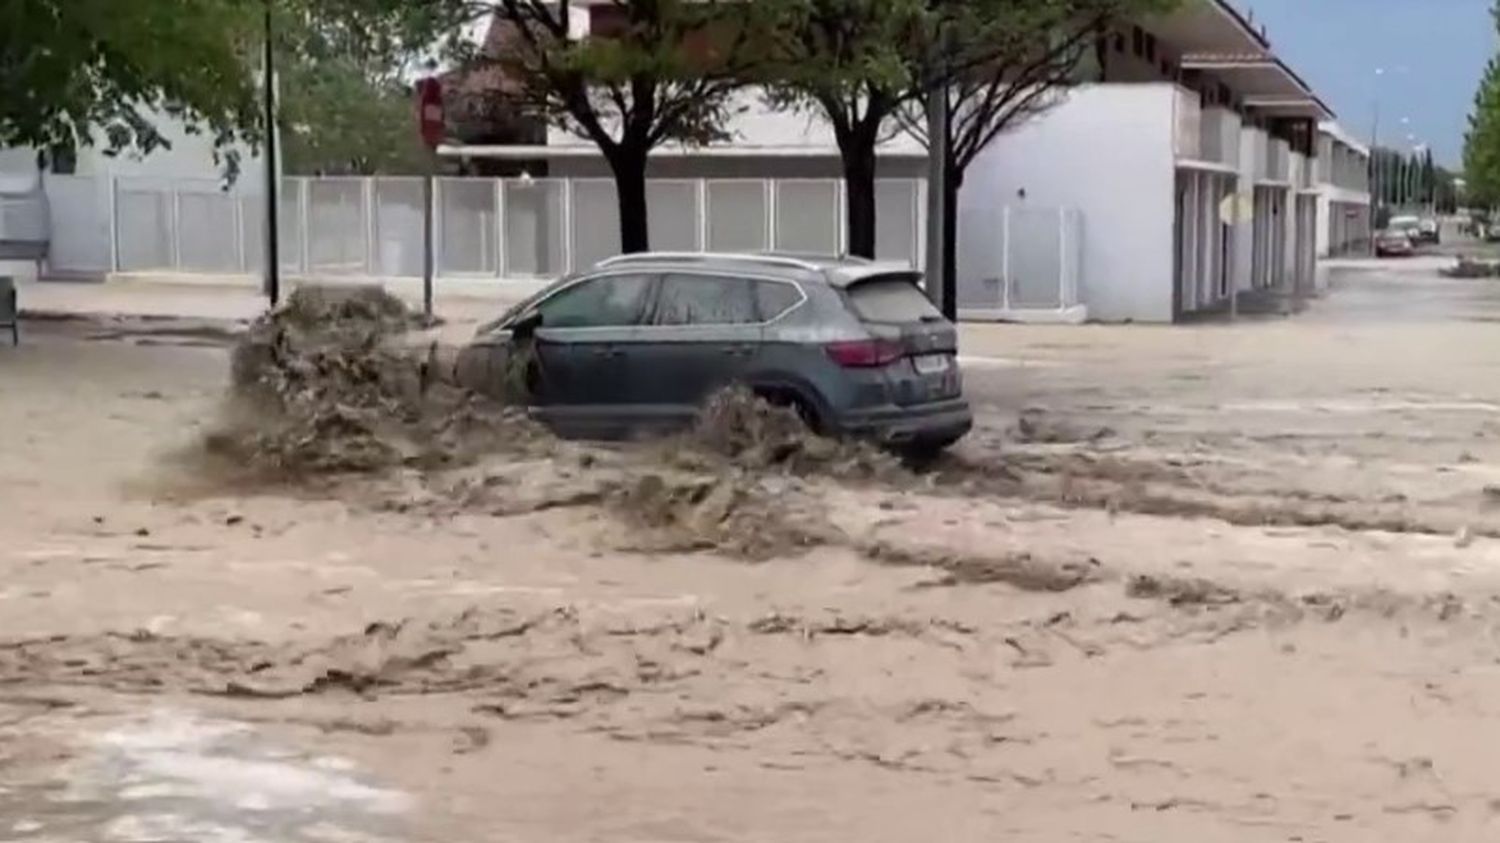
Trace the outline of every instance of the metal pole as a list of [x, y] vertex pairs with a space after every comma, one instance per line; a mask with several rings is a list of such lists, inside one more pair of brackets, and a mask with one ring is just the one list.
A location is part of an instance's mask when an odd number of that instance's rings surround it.
[[1371, 204], [1369, 221], [1370, 235], [1370, 247], [1372, 254], [1375, 248], [1374, 237], [1376, 225], [1382, 200], [1381, 192], [1382, 188], [1379, 149], [1380, 104], [1377, 94], [1374, 104], [1374, 116], [1372, 130], [1369, 162]]
[[[945, 261], [945, 235], [950, 222], [946, 218], [946, 201], [948, 180], [949, 134], [949, 120], [946, 76], [940, 72], [938, 83], [928, 94], [927, 111], [927, 123], [929, 159], [928, 164], [927, 209], [926, 276], [929, 294], [946, 318], [953, 320], [957, 317], [956, 301], [952, 301], [945, 280], [947, 276]], [[946, 27], [940, 23], [938, 63], [942, 61], [942, 51], [945, 44]]]
[[435, 152], [428, 158], [428, 171], [423, 180], [424, 191], [423, 206], [423, 308], [424, 318], [430, 323], [433, 316], [434, 239], [434, 208], [436, 157]]
[[279, 305], [280, 289], [279, 233], [277, 222], [279, 203], [278, 192], [279, 184], [276, 115], [272, 0], [265, 0], [264, 9], [265, 44], [264, 49], [264, 88], [266, 147], [265, 165], [266, 195], [265, 219], [266, 223], [265, 292], [272, 307]]

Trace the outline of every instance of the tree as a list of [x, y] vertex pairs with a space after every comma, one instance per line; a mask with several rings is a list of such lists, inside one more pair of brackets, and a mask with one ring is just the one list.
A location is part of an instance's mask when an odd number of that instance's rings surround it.
[[[260, 117], [253, 76], [247, 72], [245, 33], [253, 28], [259, 6], [240, 0], [131, 0], [127, 11], [118, 0], [8, 0], [0, 6], [0, 146], [26, 146], [67, 151], [101, 142], [114, 151], [132, 147], [147, 152], [165, 143], [148, 116], [157, 109], [186, 120], [191, 130], [211, 132], [222, 150], [237, 140], [254, 137]], [[232, 154], [228, 159], [231, 175], [235, 164]]]
[[748, 82], [760, 56], [756, 46], [777, 3], [728, 0], [618, 0], [589, 8], [589, 36], [580, 37], [573, 5], [549, 0], [496, 0], [473, 4], [513, 31], [513, 51], [493, 59], [518, 86], [518, 102], [527, 110], [596, 144], [611, 169], [617, 192], [622, 250], [627, 253], [649, 249], [645, 179], [648, 154], [663, 143], [699, 144], [726, 138], [723, 127], [733, 109], [732, 94]]
[[292, 172], [330, 174], [425, 173], [429, 156], [416, 133], [411, 79], [424, 65], [461, 50], [456, 38], [462, 11], [448, 3], [412, 4], [403, 0], [278, 0], [277, 42], [281, 124], [287, 170]]
[[1421, 182], [1420, 199], [1422, 203], [1430, 205], [1436, 203], [1437, 181], [1438, 175], [1431, 148], [1423, 149], [1421, 165]]
[[942, 300], [951, 312], [956, 301], [956, 218], [959, 193], [968, 167], [998, 136], [1045, 112], [1062, 99], [1065, 89], [1078, 80], [1083, 62], [1100, 54], [1109, 23], [1169, 8], [1174, 0], [981, 0], [977, 2], [944, 2], [939, 8], [937, 43], [922, 65], [913, 100], [918, 107], [899, 112], [903, 124], [930, 150], [932, 146], [924, 116], [932, 97], [944, 97], [949, 112], [946, 167], [948, 178], [943, 198], [945, 219], [951, 222], [944, 230]]
[[876, 150], [891, 121], [911, 95], [926, 10], [923, 0], [804, 0], [782, 31], [783, 35], [774, 56], [775, 66], [769, 75], [768, 100], [772, 106], [815, 110], [828, 122], [840, 154], [846, 200], [847, 250], [855, 256], [875, 256], [876, 209], [875, 194]]
[[[1475, 207], [1490, 207], [1500, 201], [1500, 56], [1490, 59], [1476, 93], [1474, 108], [1470, 115], [1464, 150], [1464, 168], [1469, 200]], [[1500, 1], [1491, 12], [1498, 30], [1500, 28]]]
[[[949, 169], [957, 177], [998, 134], [1048, 107], [1056, 90], [1070, 82], [1080, 61], [1092, 50], [1101, 25], [1115, 17], [1170, 5], [1170, 0], [803, 0], [803, 12], [781, 58], [782, 70], [774, 80], [772, 101], [815, 108], [830, 123], [841, 155], [848, 212], [848, 247], [853, 254], [873, 257], [875, 245], [874, 184], [877, 146], [896, 125], [927, 141], [919, 110], [936, 91], [947, 97], [951, 108]], [[955, 206], [956, 191], [944, 199]]]

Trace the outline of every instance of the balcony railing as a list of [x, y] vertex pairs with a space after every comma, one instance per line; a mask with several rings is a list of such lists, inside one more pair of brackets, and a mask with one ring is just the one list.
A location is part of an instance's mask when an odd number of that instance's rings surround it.
[[1265, 156], [1261, 176], [1263, 180], [1282, 182], [1291, 182], [1290, 163], [1290, 148], [1287, 141], [1275, 138], [1267, 138], [1265, 148]]
[[1240, 122], [1234, 113], [1226, 109], [1218, 107], [1209, 107], [1201, 110], [1200, 127], [1199, 156], [1201, 160], [1232, 166], [1239, 164]]
[[1186, 89], [1179, 88], [1175, 89], [1174, 109], [1174, 153], [1178, 158], [1196, 160], [1202, 160], [1201, 140], [1202, 110], [1198, 95]]

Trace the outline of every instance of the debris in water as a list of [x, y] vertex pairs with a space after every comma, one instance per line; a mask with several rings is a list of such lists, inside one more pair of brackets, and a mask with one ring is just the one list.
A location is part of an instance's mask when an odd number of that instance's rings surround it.
[[714, 476], [653, 470], [616, 490], [610, 501], [615, 512], [635, 528], [625, 549], [652, 552], [713, 550], [756, 561], [802, 552], [814, 546], [847, 540], [831, 523], [813, 497], [788, 488], [772, 488], [752, 477], [743, 475]]
[[911, 479], [915, 476], [903, 468], [896, 457], [868, 442], [853, 440], [835, 440], [816, 434], [793, 406], [774, 404], [743, 386], [733, 386], [709, 398], [692, 429], [682, 438], [690, 453], [676, 452], [676, 462], [690, 468], [709, 468], [714, 466], [697, 464], [696, 455], [705, 455], [749, 471], [777, 470], [799, 475], [813, 474], [840, 479]]
[[232, 472], [262, 479], [292, 479], [304, 475], [375, 471], [399, 465], [440, 466], [462, 461], [491, 448], [536, 442], [540, 431], [518, 411], [495, 404], [433, 378], [422, 358], [399, 342], [403, 334], [421, 322], [402, 302], [378, 287], [334, 288], [299, 287], [282, 307], [256, 320], [233, 350], [231, 388], [220, 421], [205, 438], [205, 451]]

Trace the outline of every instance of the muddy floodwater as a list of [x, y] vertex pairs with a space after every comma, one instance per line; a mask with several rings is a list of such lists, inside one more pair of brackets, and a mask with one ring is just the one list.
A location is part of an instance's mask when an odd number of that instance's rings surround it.
[[[964, 326], [961, 352], [978, 428], [948, 459], [913, 469], [865, 452], [798, 440], [769, 420], [753, 442], [715, 436], [607, 447], [552, 442], [531, 430], [456, 451], [442, 425], [370, 465], [356, 475], [271, 483], [183, 458], [222, 429], [231, 337], [80, 322], [31, 325], [24, 345], [0, 357], [0, 840], [53, 841], [620, 841], [1493, 840], [1500, 831], [1500, 797], [1485, 748], [1500, 735], [1500, 282], [1441, 279], [1432, 260], [1336, 269], [1331, 291], [1298, 315], [1176, 326]], [[278, 454], [307, 454], [300, 439], [275, 443]]]

